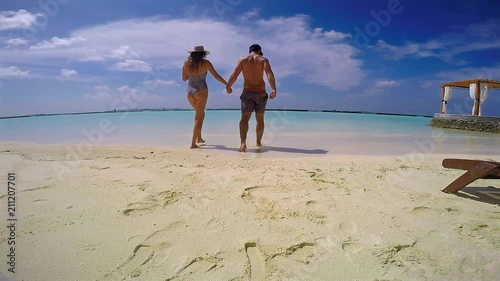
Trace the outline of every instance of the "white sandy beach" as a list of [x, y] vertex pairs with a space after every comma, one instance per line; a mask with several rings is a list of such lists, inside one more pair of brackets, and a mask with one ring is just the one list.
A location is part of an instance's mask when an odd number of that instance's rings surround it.
[[[0, 256], [0, 276], [29, 281], [108, 280], [441, 280], [497, 280], [500, 275], [500, 181], [479, 179], [458, 195], [445, 194], [439, 191], [462, 173], [457, 170], [447, 170], [440, 165], [443, 158], [478, 158], [464, 155], [374, 156], [310, 156], [295, 158], [256, 157], [251, 153], [243, 154], [202, 149], [197, 150], [131, 146], [101, 146], [75, 156], [68, 156], [65, 146], [3, 143], [0, 150], [1, 183], [0, 200], [2, 224], [7, 224], [7, 171], [16, 174], [16, 274], [9, 273], [6, 254]], [[3, 254], [8, 248], [9, 229], [0, 227], [0, 247]], [[485, 158], [500, 160], [500, 155], [493, 155]]]

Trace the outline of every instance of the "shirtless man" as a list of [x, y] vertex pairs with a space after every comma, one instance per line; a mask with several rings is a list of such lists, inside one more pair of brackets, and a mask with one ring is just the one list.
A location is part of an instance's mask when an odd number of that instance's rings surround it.
[[264, 131], [264, 114], [268, 96], [266, 92], [266, 85], [263, 79], [264, 72], [266, 73], [268, 81], [271, 87], [270, 99], [276, 98], [276, 91], [275, 78], [268, 59], [264, 57], [261, 48], [258, 44], [254, 44], [249, 47], [249, 54], [238, 61], [237, 65], [226, 86], [226, 92], [231, 93], [232, 91], [231, 86], [235, 83], [240, 73], [243, 72], [244, 81], [243, 86], [243, 91], [240, 97], [242, 114], [239, 126], [241, 143], [239, 151], [244, 153], [247, 147], [246, 142], [247, 134], [249, 127], [249, 121], [255, 109], [257, 142], [257, 146], [262, 146], [261, 142]]

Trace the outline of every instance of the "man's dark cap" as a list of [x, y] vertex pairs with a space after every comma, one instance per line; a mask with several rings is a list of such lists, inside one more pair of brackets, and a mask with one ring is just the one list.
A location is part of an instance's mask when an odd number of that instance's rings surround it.
[[249, 47], [249, 52], [257, 52], [261, 51], [261, 46], [257, 44], [254, 44]]

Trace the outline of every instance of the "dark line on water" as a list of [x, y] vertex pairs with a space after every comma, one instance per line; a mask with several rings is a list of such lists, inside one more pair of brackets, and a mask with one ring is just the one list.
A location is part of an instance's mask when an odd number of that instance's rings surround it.
[[[163, 108], [159, 109], [141, 109], [119, 110], [106, 111], [84, 112], [62, 113], [40, 114], [25, 115], [13, 116], [0, 117], [0, 120], [4, 119], [27, 118], [34, 117], [57, 116], [75, 115], [96, 114], [106, 114], [115, 113], [136, 112], [159, 111], [193, 111], [192, 109], [170, 108]], [[415, 117], [422, 117], [431, 118], [434, 116], [424, 115], [403, 114], [397, 113], [369, 112], [363, 111], [349, 111], [327, 110], [318, 110], [296, 109], [266, 109], [266, 111], [280, 111], [303, 112], [312, 112], [335, 113], [342, 113], [363, 114], [386, 115], [398, 116]], [[228, 108], [218, 108], [214, 109], [205, 109], [208, 111], [240, 111], [240, 109]]]

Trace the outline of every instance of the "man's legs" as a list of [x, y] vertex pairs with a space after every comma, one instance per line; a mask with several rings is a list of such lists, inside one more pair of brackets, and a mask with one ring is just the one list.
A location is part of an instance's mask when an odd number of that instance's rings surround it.
[[262, 146], [261, 140], [262, 140], [265, 125], [264, 124], [264, 116], [265, 110], [267, 103], [268, 95], [264, 92], [259, 93], [256, 95], [254, 97], [256, 104], [255, 108], [256, 116], [256, 130], [257, 142], [257, 146]]
[[264, 123], [264, 113], [256, 113], [255, 118], [256, 116], [256, 128], [257, 142], [257, 146], [262, 146], [261, 140], [262, 140], [263, 135], [265, 126]]
[[246, 144], [246, 140], [249, 127], [249, 121], [251, 117], [252, 112], [242, 112], [241, 120], [240, 121], [239, 125], [240, 133], [240, 137], [241, 143], [239, 151], [241, 152], [245, 152], [247, 147]]

